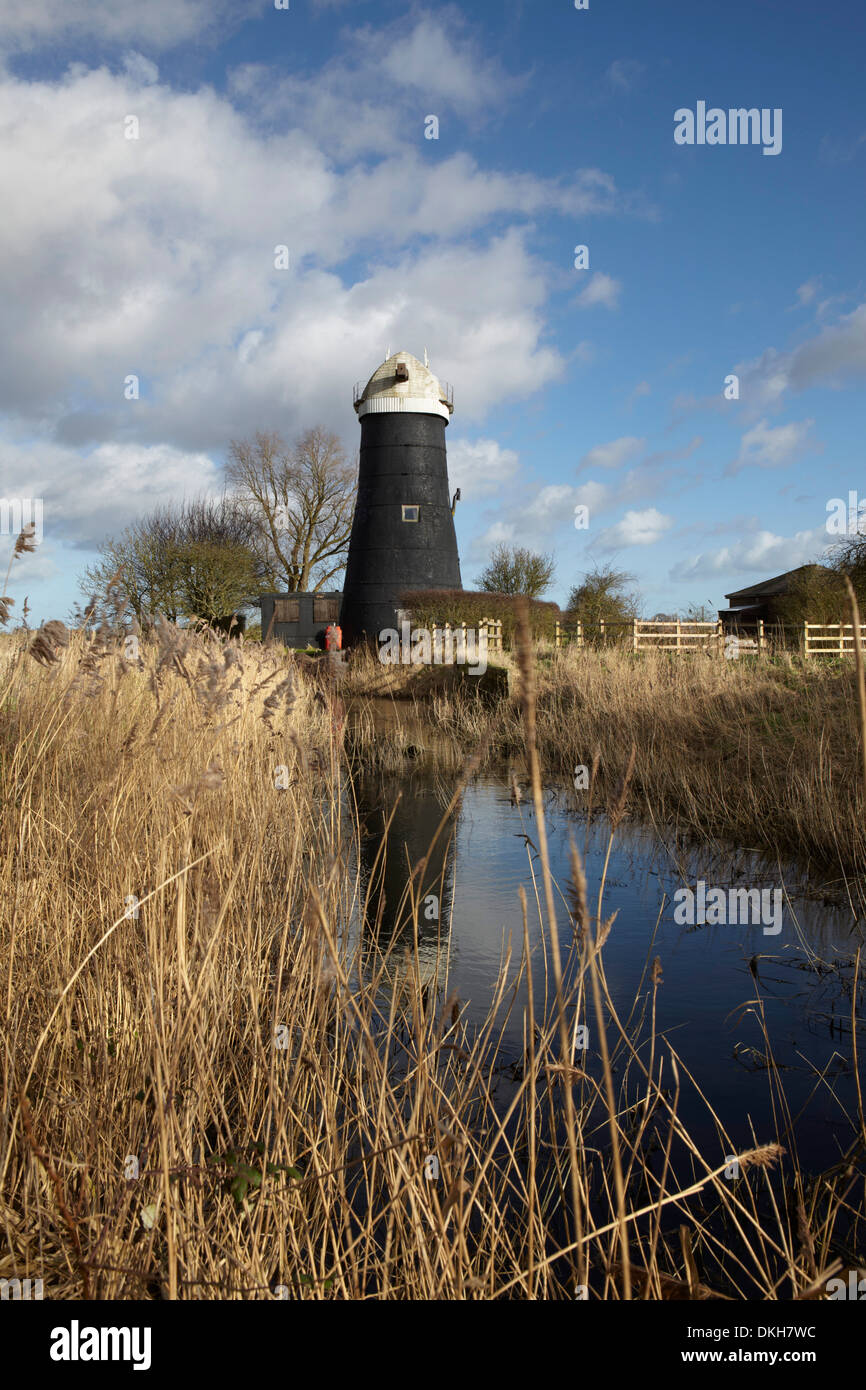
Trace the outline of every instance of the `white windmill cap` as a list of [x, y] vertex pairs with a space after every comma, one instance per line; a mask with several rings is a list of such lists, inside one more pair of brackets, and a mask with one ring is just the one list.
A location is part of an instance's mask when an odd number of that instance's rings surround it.
[[364, 387], [359, 383], [355, 386], [354, 405], [359, 418], [369, 413], [411, 412], [439, 415], [448, 421], [453, 411], [453, 389], [446, 383], [441, 383], [425, 364], [409, 352], [399, 351], [389, 357], [378, 367]]

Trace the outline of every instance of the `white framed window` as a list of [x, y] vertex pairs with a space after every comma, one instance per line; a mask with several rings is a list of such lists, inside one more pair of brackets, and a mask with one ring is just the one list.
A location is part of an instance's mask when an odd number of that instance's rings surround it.
[[402, 520], [405, 522], [418, 522], [420, 519], [420, 506], [417, 504], [402, 504]]

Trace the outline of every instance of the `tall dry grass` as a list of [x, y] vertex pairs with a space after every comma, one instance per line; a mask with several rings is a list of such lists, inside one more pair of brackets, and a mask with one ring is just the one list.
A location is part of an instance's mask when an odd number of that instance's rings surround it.
[[[294, 1299], [573, 1298], [578, 1287], [597, 1297], [814, 1297], [862, 1234], [864, 1118], [853, 1117], [850, 1148], [836, 1170], [817, 1177], [802, 1173], [787, 1138], [781, 1074], [768, 1069], [780, 1133], [756, 1135], [735, 1182], [726, 1175], [732, 1145], [719, 1120], [716, 1150], [700, 1154], [680, 1116], [682, 1090], [693, 1086], [686, 1060], [654, 1032], [661, 968], [648, 960], [641, 994], [624, 1013], [604, 975], [604, 944], [617, 925], [602, 912], [604, 884], [587, 885], [575, 851], [572, 886], [555, 885], [543, 858], [533, 907], [523, 898], [523, 934], [504, 959], [487, 1020], [470, 1030], [460, 1000], [426, 987], [418, 968], [418, 901], [409, 935], [371, 948], [359, 925], [375, 916], [364, 900], [342, 701], [322, 678], [274, 649], [213, 642], [163, 626], [132, 660], [111, 624], [91, 643], [60, 628], [10, 643], [0, 674], [2, 1031], [0, 1149], [0, 1277], [43, 1277], [47, 1298], [271, 1298], [278, 1287]], [[553, 734], [550, 675], [536, 679], [528, 655], [523, 665], [523, 735], [541, 754]], [[500, 1038], [520, 983], [528, 983], [523, 1057], [503, 1102]], [[593, 729], [585, 677], [570, 704], [591, 752]], [[612, 725], [626, 716], [628, 677], [612, 666]], [[639, 720], [662, 721], [662, 703], [630, 698]], [[544, 826], [539, 757], [530, 759], [538, 826]], [[712, 675], [706, 689], [735, 700], [736, 677]], [[537, 913], [545, 950], [530, 950], [530, 912]], [[649, 774], [638, 752], [634, 777]]]
[[[542, 657], [538, 672], [537, 747], [544, 771], [572, 780], [575, 767], [598, 760], [597, 783], [612, 796], [623, 777], [634, 745], [635, 759], [627, 809], [667, 832], [726, 840], [756, 850], [773, 861], [789, 858], [837, 889], [861, 912], [866, 894], [866, 811], [861, 770], [866, 752], [861, 731], [857, 677], [851, 662], [805, 662], [797, 656], [723, 658], [697, 653], [676, 657], [654, 652], [576, 650], [572, 647]], [[508, 671], [512, 696], [477, 692], [469, 679], [414, 696], [415, 687], [429, 678], [425, 672], [402, 673], [400, 696], [413, 702], [416, 717], [465, 754], [484, 739], [489, 762], [526, 755], [524, 716], [517, 692], [517, 658], [509, 652], [495, 660]], [[380, 694], [375, 663], [359, 661], [353, 677], [355, 689]]]

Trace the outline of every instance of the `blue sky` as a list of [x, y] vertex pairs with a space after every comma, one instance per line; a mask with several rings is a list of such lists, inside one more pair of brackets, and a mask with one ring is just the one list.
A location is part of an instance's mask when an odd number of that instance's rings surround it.
[[[14, 565], [11, 595], [30, 598], [31, 622], [69, 614], [99, 542], [157, 504], [220, 487], [227, 444], [262, 428], [292, 435], [321, 422], [357, 449], [352, 384], [369, 376], [390, 347], [423, 355], [456, 392], [448, 443], [464, 583], [471, 586], [497, 540], [554, 552], [558, 600], [597, 562], [633, 572], [646, 614], [724, 603], [723, 594], [822, 555], [829, 499], [866, 491], [862, 460], [866, 363], [866, 277], [863, 266], [866, 159], [866, 9], [850, 0], [707, 3], [595, 0], [579, 12], [571, 0], [384, 7], [365, 0], [292, 0], [288, 11], [261, 0], [51, 0], [10, 14], [0, 3], [0, 163], [5, 212], [0, 227], [0, 489], [6, 498], [43, 498], [43, 544]], [[675, 144], [675, 111], [706, 107], [782, 110], [782, 146]], [[275, 246], [289, 246], [289, 270], [274, 269]], [[589, 528], [574, 529], [574, 507], [589, 506]], [[575, 246], [589, 247], [589, 269], [574, 269]], [[124, 399], [128, 375], [139, 377], [140, 399]], [[739, 399], [725, 399], [725, 379], [739, 377]], [[439, 139], [424, 138], [428, 115], [439, 118]]]

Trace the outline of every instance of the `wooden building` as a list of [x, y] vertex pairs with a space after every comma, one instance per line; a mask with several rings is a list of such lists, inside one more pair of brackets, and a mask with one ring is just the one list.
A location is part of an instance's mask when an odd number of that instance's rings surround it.
[[814, 572], [820, 571], [823, 567], [817, 564], [807, 564], [743, 589], [725, 595], [729, 608], [718, 610], [725, 631], [756, 626], [759, 620], [769, 623], [783, 621], [783, 602], [796, 588], [797, 584]]
[[306, 592], [262, 594], [259, 600], [262, 615], [261, 626], [263, 640], [280, 641], [291, 647], [302, 648], [318, 646], [324, 649], [326, 627], [337, 622], [341, 603], [341, 591], [322, 592]]

